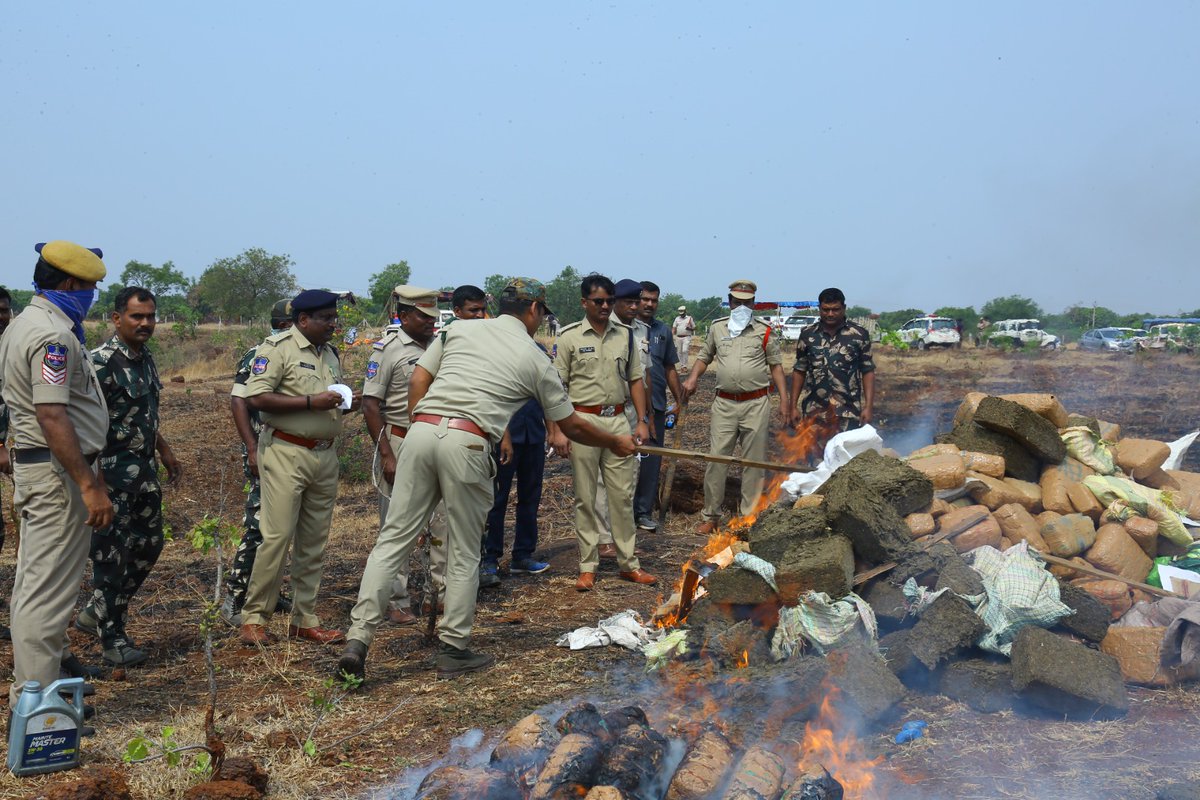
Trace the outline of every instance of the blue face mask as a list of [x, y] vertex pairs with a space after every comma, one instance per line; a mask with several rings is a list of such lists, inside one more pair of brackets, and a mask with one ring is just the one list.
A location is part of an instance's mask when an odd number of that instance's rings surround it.
[[65, 291], [41, 289], [34, 284], [34, 289], [67, 315], [73, 324], [73, 331], [81, 344], [85, 342], [85, 337], [82, 323], [88, 312], [98, 297], [99, 289]]

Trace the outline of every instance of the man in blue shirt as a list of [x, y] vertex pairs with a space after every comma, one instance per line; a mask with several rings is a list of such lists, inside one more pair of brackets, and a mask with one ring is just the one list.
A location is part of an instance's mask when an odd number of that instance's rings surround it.
[[[651, 281], [641, 281], [639, 318], [649, 326], [648, 341], [650, 360], [651, 401], [653, 417], [651, 439], [645, 443], [661, 447], [665, 439], [666, 390], [668, 386], [677, 404], [682, 393], [676, 366], [679, 360], [671, 329], [656, 317], [660, 295], [660, 287]], [[658, 528], [653, 516], [653, 509], [657, 497], [661, 463], [661, 456], [645, 456], [641, 463], [634, 501], [634, 510], [637, 527], [651, 532]]]

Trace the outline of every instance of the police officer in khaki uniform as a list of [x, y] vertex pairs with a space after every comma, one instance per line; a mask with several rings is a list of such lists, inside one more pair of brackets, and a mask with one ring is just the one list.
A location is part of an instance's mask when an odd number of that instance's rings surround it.
[[[291, 570], [293, 605], [288, 636], [321, 643], [341, 641], [341, 632], [320, 627], [315, 607], [338, 482], [338, 460], [332, 445], [342, 426], [342, 396], [329, 387], [342, 383], [338, 353], [328, 344], [337, 326], [337, 294], [321, 290], [306, 290], [292, 300], [293, 328], [265, 339], [254, 360], [244, 394], [249, 405], [260, 412], [265, 426], [257, 444], [262, 498], [261, 538], [245, 601], [240, 636], [245, 643], [260, 645], [272, 640], [266, 627], [278, 599], [281, 575], [290, 544], [294, 548]], [[355, 394], [349, 410], [356, 410], [362, 397]]]
[[[682, 386], [686, 398], [693, 394], [700, 378], [711, 363], [717, 368], [717, 392], [711, 408], [710, 437], [712, 454], [733, 455], [735, 446], [740, 446], [744, 458], [766, 460], [770, 414], [769, 385], [773, 382], [781, 399], [782, 424], [790, 424], [792, 408], [784, 378], [779, 343], [768, 324], [752, 316], [756, 286], [753, 281], [739, 280], [730, 284], [728, 300], [732, 315], [713, 321], [691, 374]], [[720, 519], [728, 465], [710, 463], [706, 470], [704, 486], [705, 502], [699, 533], [708, 534], [715, 530]], [[743, 472], [739, 513], [743, 516], [752, 513], [761, 495], [765, 478], [764, 470], [747, 468]]]
[[[585, 320], [564, 327], [558, 336], [555, 364], [576, 411], [586, 415], [593, 424], [614, 435], [629, 434], [629, 423], [624, 413], [628, 390], [635, 410], [637, 440], [649, 439], [641, 354], [630, 327], [613, 318], [616, 288], [606, 276], [592, 274], [582, 280], [581, 291]], [[636, 460], [598, 447], [574, 446], [570, 450], [575, 492], [576, 528], [580, 551], [580, 574], [575, 586], [578, 591], [592, 590], [599, 561], [598, 544], [604, 527], [596, 506], [598, 481], [603, 478], [608, 499], [609, 515], [621, 578], [640, 584], [653, 584], [657, 578], [641, 569], [635, 553], [635, 532], [632, 501], [636, 475]], [[564, 445], [560, 434], [551, 440], [558, 447]]]
[[469, 649], [479, 575], [480, 535], [493, 500], [493, 444], [499, 441], [512, 415], [531, 398], [537, 398], [545, 413], [570, 439], [594, 447], [606, 447], [623, 457], [631, 457], [636, 448], [631, 436], [607, 433], [575, 414], [552, 365], [531, 338], [547, 315], [544, 286], [530, 279], [516, 278], [499, 295], [500, 318], [449, 325], [445, 338], [437, 336], [416, 366], [408, 389], [413, 421], [398, 459], [394, 492], [387, 519], [365, 569], [338, 672], [364, 676], [367, 650], [382, 619], [394, 575], [407, 559], [434, 506], [444, 498], [449, 517], [448, 560], [445, 607], [439, 628], [438, 678], [450, 678], [489, 666], [495, 658]]
[[[401, 284], [394, 291], [400, 325], [374, 344], [367, 366], [363, 394], [363, 414], [369, 432], [377, 447], [384, 487], [380, 499], [380, 526], [386, 520], [390, 496], [393, 489], [397, 459], [409, 426], [408, 389], [412, 371], [433, 337], [435, 321], [439, 318], [438, 291]], [[417, 621], [410, 608], [410, 600], [407, 589], [409, 567], [405, 563], [394, 581], [387, 617], [394, 625], [413, 625]], [[431, 523], [433, 538], [439, 543], [431, 547], [431, 570], [440, 594], [444, 585], [446, 529], [443, 515], [435, 514]]]
[[103, 478], [94, 466], [106, 442], [109, 415], [84, 341], [82, 322], [96, 295], [96, 284], [107, 274], [100, 253], [63, 240], [36, 246], [40, 257], [34, 269], [35, 296], [0, 339], [0, 388], [11, 414], [14, 504], [21, 522], [21, 540], [11, 601], [11, 629], [13, 648], [13, 682], [8, 695], [13, 709], [27, 680], [46, 686], [59, 677], [60, 662], [72, 659], [66, 632], [88, 556], [92, 530], [109, 526], [114, 513]]

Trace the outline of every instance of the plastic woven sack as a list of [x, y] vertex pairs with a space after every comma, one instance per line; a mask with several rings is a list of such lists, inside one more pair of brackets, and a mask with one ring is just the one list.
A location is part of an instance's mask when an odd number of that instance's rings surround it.
[[1049, 628], [1074, 611], [1060, 601], [1058, 582], [1041, 563], [1028, 553], [1027, 543], [1022, 542], [1002, 552], [990, 547], [979, 548], [966, 555], [967, 562], [979, 573], [987, 595], [975, 610], [988, 627], [988, 631], [978, 643], [980, 648], [1007, 656], [1011, 654], [1012, 640], [1021, 628], [1031, 625]]
[[804, 641], [811, 644], [823, 653], [839, 644], [861, 624], [871, 639], [876, 639], [878, 634], [877, 622], [873, 610], [862, 598], [853, 593], [838, 601], [833, 601], [827, 594], [818, 592], [807, 592], [796, 607], [784, 608], [780, 613], [778, 624], [772, 638], [771, 647], [772, 656], [778, 661], [788, 658], [803, 647]]
[[1117, 500], [1121, 500], [1137, 512], [1154, 520], [1159, 524], [1159, 533], [1172, 542], [1187, 547], [1193, 543], [1192, 537], [1184, 526], [1180, 516], [1169, 508], [1163, 501], [1161, 492], [1120, 477], [1095, 475], [1084, 478], [1083, 484], [1108, 508]]
[[1112, 475], [1116, 470], [1114, 459], [1107, 445], [1090, 429], [1084, 426], [1074, 426], [1063, 429], [1060, 434], [1070, 456], [1095, 470], [1102, 475]]

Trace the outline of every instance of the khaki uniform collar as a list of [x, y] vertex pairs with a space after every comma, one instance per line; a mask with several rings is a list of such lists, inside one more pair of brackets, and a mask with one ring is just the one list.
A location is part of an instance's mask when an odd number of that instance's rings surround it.
[[315, 352], [319, 353], [320, 349], [306, 338], [298, 327], [294, 325], [290, 329], [292, 338], [296, 341], [297, 345], [300, 349], [311, 349]]
[[30, 306], [35, 306], [48, 312], [59, 321], [71, 328], [74, 323], [62, 310], [43, 295], [39, 294], [35, 294], [31, 299]]

